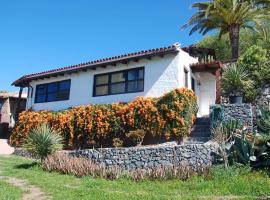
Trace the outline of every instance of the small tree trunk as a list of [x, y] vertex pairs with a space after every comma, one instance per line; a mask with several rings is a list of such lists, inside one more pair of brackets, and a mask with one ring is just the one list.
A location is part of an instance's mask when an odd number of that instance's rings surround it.
[[231, 48], [232, 59], [238, 59], [239, 57], [239, 52], [240, 54], [239, 47], [239, 39], [240, 29], [240, 25], [236, 24], [234, 24], [230, 26], [229, 31], [230, 40]]

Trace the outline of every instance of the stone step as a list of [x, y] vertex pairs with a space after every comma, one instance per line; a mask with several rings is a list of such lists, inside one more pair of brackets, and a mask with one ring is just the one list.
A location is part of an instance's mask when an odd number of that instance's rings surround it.
[[183, 144], [202, 144], [208, 142], [210, 139], [210, 137], [187, 137], [186, 139], [185, 137], [182, 143]]
[[209, 125], [194, 125], [192, 129], [191, 134], [190, 136], [193, 137], [210, 137], [211, 134], [210, 127]]
[[207, 137], [207, 138], [211, 136], [212, 135], [208, 132], [192, 132], [190, 136], [191, 137]]
[[192, 130], [197, 131], [206, 131], [210, 130], [210, 125], [199, 125], [195, 124], [194, 126], [193, 124]]
[[196, 119], [195, 124], [196, 125], [210, 125], [210, 121], [209, 117], [200, 117]]

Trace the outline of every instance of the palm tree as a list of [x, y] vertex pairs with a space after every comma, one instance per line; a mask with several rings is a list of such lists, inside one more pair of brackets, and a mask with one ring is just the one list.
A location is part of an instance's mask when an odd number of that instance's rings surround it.
[[189, 20], [183, 27], [184, 29], [188, 26], [193, 26], [190, 31], [190, 35], [197, 31], [204, 35], [210, 31], [217, 30], [219, 31], [219, 37], [221, 38], [222, 35], [229, 33], [231, 48], [232, 59], [238, 59], [239, 55], [239, 34], [241, 28], [247, 28], [255, 30], [255, 27], [262, 26], [261, 21], [269, 17], [269, 10], [270, 0], [210, 0], [212, 1], [202, 2], [192, 4], [192, 8], [197, 8], [198, 10]]

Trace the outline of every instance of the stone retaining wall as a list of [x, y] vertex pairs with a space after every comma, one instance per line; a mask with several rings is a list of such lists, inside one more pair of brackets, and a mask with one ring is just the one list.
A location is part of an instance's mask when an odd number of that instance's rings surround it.
[[236, 120], [240, 121], [242, 124], [247, 126], [251, 129], [253, 129], [254, 124], [253, 119], [254, 119], [253, 112], [253, 106], [250, 104], [222, 104], [220, 105], [214, 105], [210, 106], [211, 118], [211, 124], [213, 124], [221, 121], [221, 120], [225, 121]]
[[223, 104], [222, 106], [224, 113], [224, 121], [232, 120], [236, 120], [240, 121], [243, 125], [250, 126], [248, 127], [253, 128], [253, 109], [251, 104]]
[[110, 148], [92, 149], [82, 150], [71, 152], [71, 155], [75, 156], [88, 158], [107, 167], [111, 167], [116, 166], [120, 167], [126, 170], [142, 168], [146, 169], [153, 168], [160, 166], [171, 166], [175, 165], [184, 164], [191, 166], [194, 170], [199, 166], [211, 165], [213, 161], [212, 153], [217, 151], [217, 145], [213, 143], [207, 143], [205, 144], [191, 144], [187, 145], [165, 146], [142, 147], [122, 148]]

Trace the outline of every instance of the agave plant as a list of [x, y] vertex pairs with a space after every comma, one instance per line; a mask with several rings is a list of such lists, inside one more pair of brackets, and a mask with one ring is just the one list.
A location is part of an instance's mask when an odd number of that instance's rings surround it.
[[251, 132], [243, 126], [242, 126], [237, 122], [230, 121], [228, 122], [224, 122], [214, 128], [213, 132], [214, 134], [214, 140], [219, 144], [218, 155], [223, 161], [226, 169], [227, 167], [228, 169], [229, 161], [233, 161], [254, 167], [270, 167], [270, 141], [269, 137], [264, 137], [264, 135], [260, 134], [256, 131]]
[[270, 137], [270, 103], [266, 104], [268, 105], [261, 105], [259, 108], [259, 112], [260, 110], [261, 117], [257, 122], [258, 127], [263, 133], [269, 135]]
[[232, 148], [234, 144], [234, 140], [233, 135], [238, 131], [236, 130], [240, 130], [244, 127], [242, 125], [239, 121], [233, 120], [228, 120], [230, 121], [225, 121], [219, 124], [212, 128], [212, 132], [213, 140], [219, 144], [217, 155], [219, 157], [224, 161], [224, 166], [226, 170], [229, 166], [229, 161], [231, 158], [232, 152]]
[[225, 69], [222, 75], [221, 86], [224, 94], [231, 96], [242, 96], [245, 90], [252, 88], [253, 84], [253, 81], [249, 79], [249, 76], [247, 72], [242, 66], [234, 64], [233, 64], [226, 68]]
[[41, 126], [31, 131], [25, 140], [23, 144], [23, 148], [27, 151], [35, 156], [40, 158], [42, 161], [49, 155], [63, 148], [62, 139], [62, 138], [59, 133], [58, 133], [46, 124], [42, 124]]
[[250, 164], [251, 161], [255, 162], [257, 159], [255, 155], [255, 150], [256, 132], [253, 133], [253, 137], [251, 139], [247, 139], [247, 136], [244, 131], [239, 131], [238, 134], [234, 134], [234, 142], [235, 140], [233, 147], [236, 153], [237, 159], [240, 163], [246, 164]]

